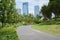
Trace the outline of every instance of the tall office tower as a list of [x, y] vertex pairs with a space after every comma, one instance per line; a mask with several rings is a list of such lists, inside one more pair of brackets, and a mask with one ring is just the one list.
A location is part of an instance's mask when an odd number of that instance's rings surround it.
[[23, 13], [23, 14], [28, 15], [28, 10], [29, 12], [28, 7], [28, 2], [24, 2], [26, 3], [23, 3], [23, 9], [22, 7]]
[[21, 14], [21, 9], [17, 9], [18, 14]]
[[34, 14], [35, 16], [39, 15], [39, 6], [37, 4], [34, 8]]

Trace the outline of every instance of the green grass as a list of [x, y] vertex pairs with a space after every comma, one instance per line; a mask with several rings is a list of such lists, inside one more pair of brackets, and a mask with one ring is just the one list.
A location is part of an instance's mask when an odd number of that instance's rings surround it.
[[21, 26], [21, 24], [17, 23], [19, 24], [8, 24], [4, 27], [0, 29], [0, 40], [19, 40], [16, 32], [16, 28], [19, 26]]
[[57, 35], [55, 36], [60, 36], [60, 25], [43, 25], [35, 24], [37, 25], [32, 25], [32, 28], [35, 29], [45, 32], [49, 33], [50, 34]]

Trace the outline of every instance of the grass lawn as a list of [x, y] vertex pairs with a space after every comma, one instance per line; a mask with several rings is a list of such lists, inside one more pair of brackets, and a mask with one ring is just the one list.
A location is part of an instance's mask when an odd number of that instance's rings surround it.
[[35, 24], [37, 25], [32, 25], [32, 28], [35, 29], [45, 32], [49, 33], [50, 34], [57, 35], [55, 36], [60, 36], [60, 25], [43, 25]]
[[0, 40], [19, 40], [17, 35], [16, 30], [17, 26], [21, 25], [19, 24], [15, 24], [11, 25], [7, 24], [6, 27], [4, 27], [0, 29]]

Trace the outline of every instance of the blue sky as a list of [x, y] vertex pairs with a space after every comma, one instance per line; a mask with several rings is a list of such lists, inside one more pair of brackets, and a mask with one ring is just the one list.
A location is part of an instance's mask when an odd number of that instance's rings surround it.
[[40, 8], [40, 10], [43, 5], [47, 5], [49, 1], [50, 0], [16, 0], [16, 8], [19, 8], [17, 9], [21, 8], [22, 10], [22, 3], [25, 2], [29, 2], [29, 13], [34, 13], [34, 7], [35, 5], [39, 5]]

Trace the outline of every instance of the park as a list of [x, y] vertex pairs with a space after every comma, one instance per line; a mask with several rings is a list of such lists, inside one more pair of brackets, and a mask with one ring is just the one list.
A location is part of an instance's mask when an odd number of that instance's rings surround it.
[[[38, 15], [32, 15], [33, 13], [30, 14], [30, 13], [29, 14], [25, 14], [23, 13], [23, 15], [18, 13], [17, 11], [18, 11], [15, 6], [16, 6], [16, 3], [15, 0], [0, 0], [0, 40], [60, 40], [60, 0], [49, 0], [48, 5], [44, 5], [41, 7], [41, 9], [40, 9], [41, 11], [40, 10]], [[52, 14], [54, 14], [54, 17], [52, 18], [53, 15]], [[23, 9], [26, 8], [24, 7]], [[41, 14], [43, 15], [41, 16]], [[26, 10], [25, 11], [26, 11]], [[32, 10], [31, 10], [32, 11]], [[36, 10], [35, 11], [36, 11]], [[38, 11], [38, 10], [37, 11]], [[38, 12], [37, 13], [38, 13]]]

